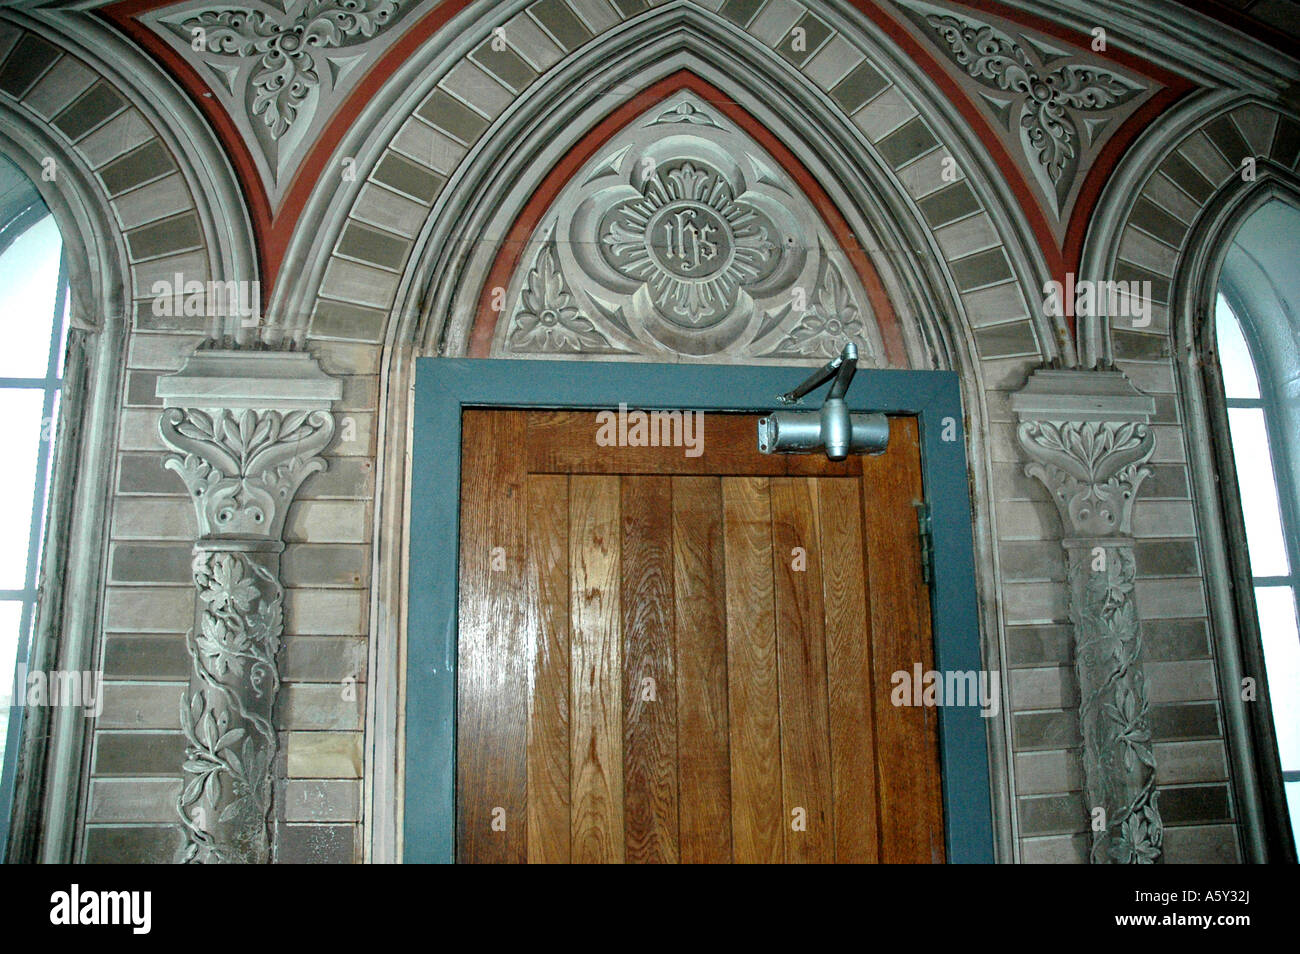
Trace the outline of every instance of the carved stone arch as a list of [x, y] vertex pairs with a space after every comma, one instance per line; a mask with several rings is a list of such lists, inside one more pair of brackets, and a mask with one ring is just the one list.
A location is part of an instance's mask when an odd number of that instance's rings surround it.
[[[0, 90], [0, 147], [36, 185], [59, 226], [71, 277], [71, 328], [47, 533], [60, 545], [45, 548], [41, 572], [47, 581], [38, 612], [29, 663], [32, 669], [92, 670], [103, 623], [105, 562], [128, 345], [135, 330], [204, 331], [208, 321], [154, 320], [152, 281], [179, 273], [198, 281], [257, 279], [252, 233], [233, 175], [214, 136], [189, 103], [154, 64], [92, 17], [8, 8], [0, 16], [0, 63], [16, 56], [24, 68], [11, 72]], [[66, 863], [77, 857], [78, 815], [85, 805], [86, 774], [81, 771], [90, 722], [74, 709], [35, 707], [28, 712], [19, 754], [8, 858]], [[150, 202], [130, 207], [132, 191], [153, 189]], [[158, 230], [157, 221], [175, 219], [182, 227]]]
[[[49, 59], [20, 97], [0, 93], [0, 101], [13, 106], [15, 121], [28, 139], [70, 173], [48, 185], [73, 199], [71, 205], [98, 209], [97, 214], [81, 213], [67, 225], [78, 227], [91, 269], [103, 269], [114, 260], [115, 278], [91, 276], [95, 298], [87, 313], [138, 314], [150, 293], [141, 283], [155, 272], [142, 263], [190, 253], [174, 270], [201, 281], [256, 281], [259, 272], [251, 222], [234, 171], [211, 129], [192, 104], [145, 54], [93, 17], [9, 9], [0, 18], [7, 55], [24, 42], [40, 42], [36, 55]], [[150, 185], [179, 174], [178, 188], [156, 200], [166, 219], [192, 214], [197, 240], [152, 244], [149, 252], [136, 248], [139, 230], [154, 222], [123, 206], [123, 196], [143, 184]], [[150, 151], [160, 155], [157, 173], [138, 183], [118, 173], [124, 159]], [[95, 135], [115, 123], [125, 148], [114, 148]]]
[[[757, 122], [796, 152], [815, 180], [822, 184], [864, 246], [873, 235], [884, 284], [894, 309], [907, 317], [914, 366], [952, 368], [962, 373], [976, 506], [975, 546], [984, 554], [994, 554], [991, 465], [984, 425], [986, 367], [1004, 388], [1008, 377], [1044, 361], [1072, 361], [1072, 346], [1064, 330], [1028, 307], [1025, 289], [1038, 287], [1048, 272], [991, 166], [978, 156], [978, 137], [953, 133], [951, 109], [935, 105], [933, 92], [917, 102], [934, 110], [938, 132], [928, 155], [936, 179], [942, 155], [954, 154], [992, 237], [987, 248], [976, 247], [999, 259], [996, 303], [981, 305], [983, 321], [971, 320], [978, 299], [989, 294], [950, 263], [972, 253], [952, 248], [921, 213], [904, 174], [886, 160], [826, 91], [739, 29], [719, 24], [706, 11], [671, 3], [557, 63], [498, 113], [446, 171], [444, 180], [427, 197], [428, 215], [386, 266], [391, 290], [380, 300], [350, 300], [345, 274], [382, 275], [378, 263], [360, 261], [356, 242], [340, 255], [338, 242], [347, 229], [362, 233], [385, 221], [378, 208], [367, 204], [366, 188], [373, 189], [387, 162], [443, 179], [444, 172], [415, 162], [409, 142], [366, 151], [366, 161], [357, 160], [358, 183], [341, 190], [321, 186], [319, 217], [305, 219], [292, 254], [306, 262], [309, 240], [336, 250], [312, 273], [278, 289], [275, 312], [300, 323], [292, 332], [296, 339], [383, 343], [367, 738], [373, 747], [367, 761], [366, 817], [372, 821], [368, 857], [388, 860], [400, 852], [401, 658], [406, 622], [402, 572], [407, 491], [408, 400], [414, 358], [421, 354], [465, 354], [499, 242], [554, 165], [584, 132], [596, 126], [620, 104], [661, 79], [687, 69], [730, 97], [743, 100]], [[1007, 723], [990, 724], [990, 744], [1001, 857], [1013, 857]], [[994, 555], [979, 561], [984, 651], [988, 669], [1001, 669], [1001, 614]], [[426, 69], [431, 84], [405, 99], [410, 110], [431, 116], [438, 95], [438, 72]], [[427, 132], [424, 120], [387, 114], [369, 127], [398, 131], [407, 121]], [[1019, 344], [999, 352], [984, 324], [1005, 335], [1009, 318]], [[471, 48], [488, 37], [491, 23], [456, 47]], [[900, 66], [897, 74], [912, 76], [916, 65]], [[361, 141], [354, 138], [340, 147], [340, 155]]]
[[[512, 141], [521, 110], [540, 111], [544, 102], [556, 109], [580, 96], [598, 100], [603, 92], [627, 90], [615, 74], [636, 75], [625, 61], [640, 50], [695, 49], [701, 62], [720, 64], [728, 79], [750, 84], [763, 99], [796, 101], [800, 108], [789, 124], [819, 131], [796, 140], [815, 144], [835, 173], [827, 178], [876, 196], [898, 238], [886, 242], [892, 253], [920, 260], [927, 277], [896, 298], [920, 302], [917, 313], [961, 327], [975, 325], [979, 355], [1037, 355], [1048, 362], [1073, 364], [1073, 340], [1066, 323], [1029, 306], [1025, 290], [1038, 288], [1050, 273], [1020, 201], [974, 130], [935, 80], [870, 17], [829, 5], [816, 11], [830, 27], [829, 42], [875, 77], [902, 119], [919, 118], [920, 136], [938, 149], [903, 173], [914, 153], [886, 162], [865, 130], [863, 99], [842, 95], [850, 77], [816, 75], [778, 51], [781, 36], [768, 36], [757, 21], [744, 28], [701, 4], [676, 0], [604, 25], [577, 46], [549, 52], [525, 78], [487, 80], [481, 52], [499, 28], [512, 44], [520, 20], [537, 29], [518, 4], [494, 7], [417, 51], [392, 76], [344, 135], [300, 220], [284, 262], [286, 279], [275, 289], [270, 311], [293, 325], [293, 337], [303, 343], [310, 337], [372, 342], [412, 340], [407, 330], [389, 337], [390, 316], [401, 324], [427, 304], [418, 299], [430, 285], [426, 248], [443, 249], [449, 240], [430, 225], [462, 197], [469, 162]], [[970, 191], [980, 236], [947, 237], [919, 214], [917, 202], [933, 189], [917, 185], [918, 173], [939, 182], [939, 152], [953, 160], [960, 189]], [[476, 102], [471, 120], [482, 129], [438, 156], [437, 111], [445, 105], [457, 71], [478, 76], [493, 85], [492, 101]], [[383, 269], [401, 272], [400, 280], [375, 276], [389, 290], [361, 299], [348, 294], [346, 274], [373, 262], [337, 251], [344, 232], [362, 226], [387, 228]], [[392, 165], [422, 180], [406, 197], [423, 204], [431, 212], [419, 234], [367, 199], [379, 182], [392, 189]], [[946, 264], [974, 253], [982, 257], [960, 267], [995, 265], [1001, 281], [1014, 281], [1017, 290], [1002, 297], [969, 295], [979, 276], [954, 278]], [[461, 107], [475, 95], [456, 89]], [[336, 250], [329, 257], [313, 256], [322, 246]], [[344, 158], [353, 173], [339, 175]], [[882, 175], [862, 175], [863, 164]], [[949, 353], [943, 366], [954, 366], [955, 356]]]
[[[1171, 333], [1180, 388], [1180, 400], [1189, 442], [1210, 452], [1194, 456], [1191, 476], [1197, 502], [1223, 704], [1236, 797], [1242, 808], [1242, 834], [1250, 861], [1295, 860], [1294, 843], [1285, 823], [1287, 804], [1275, 753], [1276, 745], [1267, 685], [1259, 676], [1265, 667], [1255, 613], [1235, 469], [1218, 465], [1232, 457], [1226, 410], [1218, 396], [1222, 388], [1215, 342], [1213, 310], [1229, 248], [1239, 228], [1261, 207], [1278, 199], [1300, 209], [1300, 175], [1270, 158], [1260, 158], [1255, 181], [1232, 180], [1222, 186], [1204, 207], [1180, 259], [1171, 294]], [[1257, 702], [1248, 706], [1241, 701], [1242, 679], [1252, 675], [1261, 687]]]
[[1264, 203], [1279, 196], [1295, 204], [1300, 193], [1300, 119], [1257, 97], [1216, 90], [1191, 97], [1163, 117], [1136, 142], [1112, 177], [1090, 228], [1080, 277], [1099, 281], [1125, 279], [1151, 282], [1150, 323], [1136, 328], [1130, 317], [1096, 314], [1079, 317], [1080, 353], [1087, 367], [1122, 369], [1143, 391], [1167, 396], [1168, 414], [1176, 412], [1182, 431], [1177, 438], [1185, 448], [1185, 496], [1194, 512], [1210, 630], [1223, 709], [1225, 742], [1240, 819], [1244, 856], [1251, 861], [1267, 860], [1291, 841], [1273, 830], [1282, 789], [1256, 758], [1258, 739], [1270, 737], [1269, 716], [1260, 706], [1248, 706], [1241, 701], [1241, 678], [1262, 664], [1240, 632], [1235, 580], [1240, 574], [1243, 547], [1230, 541], [1226, 491], [1215, 453], [1191, 453], [1196, 448], [1224, 450], [1227, 437], [1221, 416], [1208, 398], [1216, 361], [1211, 350], [1213, 301], [1227, 247], [1240, 224]]
[[[1222, 188], [1252, 184], [1240, 178], [1243, 160], [1294, 172], [1298, 158], [1288, 136], [1300, 134], [1296, 118], [1257, 97], [1221, 90], [1195, 94], [1174, 107], [1140, 136], [1113, 173], [1090, 224], [1078, 278], [1099, 281], [1119, 279], [1124, 273], [1153, 283], [1155, 294], [1151, 325], [1137, 328], [1119, 317], [1093, 313], [1077, 317], [1080, 360], [1084, 367], [1105, 367], [1141, 353], [1143, 341], [1130, 339], [1128, 348], [1122, 339], [1139, 330], [1148, 337], [1170, 334], [1171, 282], [1187, 256], [1191, 230]], [[1256, 181], [1266, 173], [1254, 171]]]

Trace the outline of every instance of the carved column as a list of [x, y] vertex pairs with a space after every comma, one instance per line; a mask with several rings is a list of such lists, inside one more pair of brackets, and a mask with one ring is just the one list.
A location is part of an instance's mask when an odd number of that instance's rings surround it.
[[1151, 472], [1146, 465], [1154, 450], [1154, 437], [1148, 425], [1155, 401], [1137, 391], [1119, 371], [1035, 371], [1024, 389], [1011, 398], [1019, 419], [1017, 439], [1030, 460], [1024, 471], [1044, 484], [1060, 512], [1067, 563], [1070, 617], [1074, 627], [1074, 664], [1080, 692], [1079, 716], [1087, 802], [1092, 822], [1092, 863], [1151, 863], [1160, 860], [1163, 828], [1158, 808], [1148, 700], [1142, 665], [1141, 627], [1134, 596], [1136, 570], [1131, 525], [1132, 508], [1141, 484]]
[[195, 622], [186, 639], [193, 666], [189, 687], [181, 701], [181, 726], [187, 742], [183, 786], [177, 805], [186, 835], [181, 861], [204, 863], [261, 863], [273, 860], [271, 817], [274, 766], [278, 745], [273, 713], [280, 681], [277, 658], [283, 631], [282, 532], [287, 510], [304, 479], [327, 466], [321, 455], [335, 432], [330, 403], [341, 396], [341, 383], [324, 374], [309, 354], [298, 352], [200, 350], [179, 373], [159, 379], [157, 393], [165, 402], [159, 429], [165, 442], [178, 452], [164, 462], [183, 479], [197, 510], [199, 535], [194, 548], [193, 575], [197, 591]]

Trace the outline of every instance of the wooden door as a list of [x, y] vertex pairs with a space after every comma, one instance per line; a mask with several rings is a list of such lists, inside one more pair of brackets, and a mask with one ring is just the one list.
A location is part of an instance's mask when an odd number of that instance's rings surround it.
[[933, 668], [928, 598], [921, 574], [915, 504], [922, 494], [916, 419], [893, 417], [888, 453], [834, 463], [818, 456], [768, 456], [757, 453], [755, 415], [705, 415], [701, 454], [689, 456], [683, 447], [599, 446], [597, 416], [591, 412], [469, 410], [463, 420], [457, 751], [457, 857], [463, 862], [930, 862], [944, 857], [935, 712], [890, 704], [891, 674]]

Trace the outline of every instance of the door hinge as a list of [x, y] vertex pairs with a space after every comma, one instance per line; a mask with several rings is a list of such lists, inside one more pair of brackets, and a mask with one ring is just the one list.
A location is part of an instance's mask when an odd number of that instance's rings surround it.
[[917, 511], [919, 544], [921, 565], [921, 573], [923, 582], [928, 585], [932, 583], [934, 550], [933, 539], [932, 517], [930, 506], [922, 501], [914, 504]]

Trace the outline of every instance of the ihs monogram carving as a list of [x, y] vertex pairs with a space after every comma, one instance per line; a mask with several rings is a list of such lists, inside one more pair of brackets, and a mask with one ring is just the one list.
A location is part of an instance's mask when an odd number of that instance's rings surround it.
[[937, 41], [945, 55], [981, 85], [996, 93], [983, 97], [1011, 132], [1017, 132], [1026, 159], [1055, 212], [1060, 216], [1076, 177], [1082, 152], [1090, 145], [1094, 124], [1098, 129], [1107, 119], [1096, 114], [1126, 104], [1143, 92], [1145, 88], [1129, 78], [1088, 63], [1067, 61], [1068, 54], [1022, 37], [1020, 42], [989, 24], [936, 9], [924, 3], [905, 3], [905, 12]]
[[167, 408], [159, 424], [165, 441], [183, 454], [167, 458], [164, 465], [180, 475], [195, 501], [201, 538], [243, 537], [279, 539], [288, 506], [303, 480], [326, 465], [319, 455], [334, 434], [334, 417], [327, 411], [268, 411], [219, 409], [211, 412], [197, 409]]
[[179, 29], [215, 57], [239, 57], [245, 59], [252, 73], [247, 96], [249, 115], [260, 118], [274, 139], [279, 139], [297, 119], [306, 100], [320, 84], [325, 51], [342, 49], [364, 44], [395, 19], [405, 0], [308, 0], [304, 5], [290, 4], [280, 18], [254, 8], [225, 7], [209, 9], [178, 22]]
[[512, 280], [507, 298], [509, 319], [497, 349], [517, 353], [587, 353], [706, 356], [715, 355], [804, 358], [835, 355], [850, 338], [868, 363], [882, 352], [879, 332], [861, 285], [815, 210], [790, 177], [748, 137], [686, 92], [654, 107], [613, 138], [562, 191], [534, 237], [537, 250]]
[[1016, 436], [1033, 461], [1025, 467], [1026, 475], [1036, 477], [1050, 490], [1068, 534], [1072, 536], [1102, 536], [1130, 532], [1132, 510], [1139, 486], [1152, 471], [1145, 465], [1154, 451], [1154, 436], [1147, 424], [1135, 421], [1071, 421], [1067, 422], [1025, 421], [1019, 425]]
[[694, 328], [711, 327], [734, 310], [742, 287], [760, 283], [769, 277], [781, 263], [782, 251], [773, 239], [778, 230], [763, 210], [770, 200], [745, 193], [738, 202], [721, 173], [686, 161], [667, 168], [658, 168], [640, 183], [641, 198], [623, 201], [606, 213], [599, 227], [601, 250], [608, 264], [627, 278], [641, 281], [662, 315], [672, 322]]

